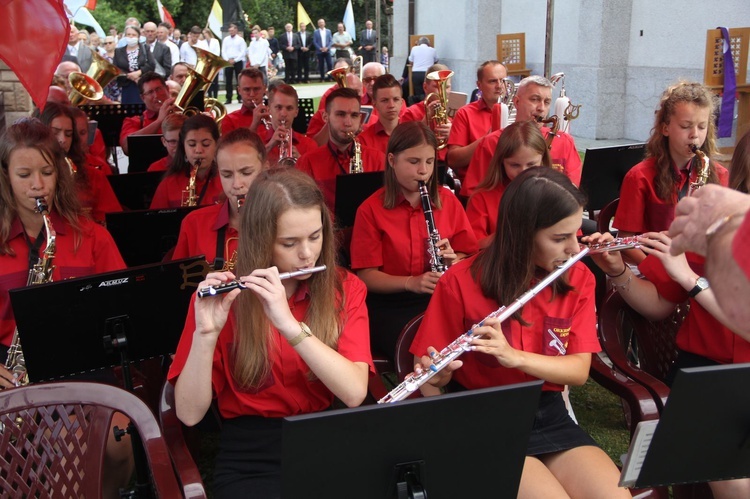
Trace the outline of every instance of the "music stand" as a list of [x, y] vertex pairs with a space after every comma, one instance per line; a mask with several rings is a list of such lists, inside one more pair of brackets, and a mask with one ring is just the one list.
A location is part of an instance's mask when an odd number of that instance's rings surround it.
[[108, 351], [103, 338], [121, 334], [127, 338], [126, 353], [131, 362], [174, 353], [183, 328], [191, 297], [208, 267], [202, 256], [162, 264], [151, 265], [11, 290], [10, 297], [30, 379], [34, 383], [55, 380], [74, 374], [99, 370], [120, 364], [119, 352]]
[[176, 245], [182, 221], [186, 215], [200, 207], [182, 207], [169, 209], [131, 211], [127, 212], [109, 213], [105, 215], [107, 228], [115, 241], [126, 264], [131, 267], [161, 262], [165, 255]]
[[167, 156], [167, 151], [161, 140], [162, 134], [145, 134], [143, 135], [131, 135], [127, 136], [128, 152], [129, 161], [128, 168], [128, 173], [135, 173], [146, 172], [151, 164]]
[[159, 184], [164, 177], [164, 172], [143, 172], [106, 176], [118, 200], [123, 208], [127, 210], [141, 210], [148, 209], [155, 192]]
[[[89, 104], [80, 106], [80, 109], [84, 111], [91, 120], [96, 120], [106, 146], [109, 147], [119, 147], [119, 141], [122, 124], [124, 119], [128, 117], [140, 115], [145, 111], [145, 104], [141, 103], [139, 104], [103, 104], [99, 105]], [[115, 167], [117, 167], [117, 154], [113, 152], [112, 156], [115, 163]]]
[[370, 105], [361, 105], [360, 108], [361, 119], [361, 123], [363, 126], [369, 123], [369, 121], [373, 113], [374, 108]]
[[404, 497], [426, 497], [418, 494], [419, 484], [430, 499], [469, 497], [516, 498], [532, 423], [539, 401], [541, 380], [514, 385], [462, 392], [383, 405], [373, 405], [284, 418], [282, 425], [282, 497], [377, 499]]
[[728, 365], [681, 369], [677, 373], [666, 404], [657, 425], [635, 486], [640, 488], [703, 482], [750, 477], [750, 449], [748, 438], [750, 431], [750, 399], [747, 395], [750, 382], [750, 364]]
[[631, 144], [587, 149], [584, 158], [580, 187], [581, 191], [587, 195], [588, 199], [586, 210], [590, 215], [595, 211], [600, 210], [611, 201], [618, 198], [622, 181], [627, 173], [634, 165], [643, 160], [645, 151], [645, 143]]
[[358, 207], [384, 184], [384, 172], [381, 171], [377, 172], [365, 172], [358, 174], [352, 174], [338, 175], [336, 178], [336, 193], [334, 213], [337, 227], [342, 228], [353, 226]]

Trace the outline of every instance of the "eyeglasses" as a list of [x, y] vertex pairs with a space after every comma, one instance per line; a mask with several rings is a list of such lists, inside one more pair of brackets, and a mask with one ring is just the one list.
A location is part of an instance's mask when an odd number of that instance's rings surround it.
[[372, 77], [367, 77], [363, 78], [363, 81], [365, 84], [369, 84], [374, 82], [378, 77], [376, 76], [370, 76]]
[[175, 146], [179, 141], [178, 139], [168, 140], [167, 139], [163, 139], [166, 144], [170, 146]]
[[156, 93], [165, 94], [167, 93], [167, 88], [162, 86], [159, 86], [149, 91], [142, 93], [142, 98], [147, 98]]

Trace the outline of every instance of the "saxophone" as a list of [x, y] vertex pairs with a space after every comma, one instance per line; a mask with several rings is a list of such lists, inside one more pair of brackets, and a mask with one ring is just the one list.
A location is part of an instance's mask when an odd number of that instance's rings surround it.
[[[51, 264], [55, 256], [55, 244], [56, 234], [49, 217], [48, 206], [43, 198], [36, 198], [36, 211], [42, 215], [46, 234], [46, 248], [35, 264], [30, 268], [27, 282], [27, 286], [47, 283], [52, 281], [52, 274], [55, 267]], [[21, 346], [17, 327], [14, 332], [10, 346], [7, 353], [6, 365], [4, 366], [14, 375], [16, 386], [23, 386], [29, 383], [25, 360]]]
[[695, 180], [689, 183], [688, 197], [689, 196], [693, 195], [697, 190], [706, 185], [710, 172], [710, 161], [707, 155], [695, 144], [690, 144], [690, 149], [696, 156], [697, 159], [700, 163]]
[[182, 191], [182, 207], [190, 207], [197, 206], [198, 201], [196, 193], [196, 182], [197, 174], [202, 162], [202, 158], [196, 159], [196, 161], [191, 170], [188, 186]]
[[430, 266], [432, 272], [446, 272], [447, 266], [444, 262], [443, 258], [439, 254], [438, 242], [441, 238], [435, 224], [433, 213], [430, 202], [430, 197], [425, 182], [420, 180], [418, 182], [421, 201], [426, 223], [428, 236], [428, 252], [430, 256]]
[[352, 138], [354, 146], [354, 155], [350, 160], [350, 164], [349, 173], [354, 174], [363, 173], [362, 161], [361, 144], [357, 141], [355, 132], [348, 132], [347, 135]]

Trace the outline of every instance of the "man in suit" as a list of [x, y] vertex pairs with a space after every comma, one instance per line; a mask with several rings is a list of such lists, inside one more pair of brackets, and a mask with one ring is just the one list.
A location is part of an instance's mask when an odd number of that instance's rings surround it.
[[299, 31], [297, 34], [300, 39], [300, 48], [298, 53], [297, 82], [308, 83], [309, 77], [310, 52], [313, 47], [313, 36], [306, 31], [306, 23], [300, 21], [299, 26]]
[[326, 78], [326, 73], [333, 69], [333, 60], [330, 51], [332, 44], [332, 35], [330, 30], [325, 27], [325, 20], [321, 18], [317, 21], [318, 28], [313, 35], [313, 41], [317, 58], [321, 82], [327, 79], [331, 81], [330, 77]]
[[373, 24], [371, 20], [367, 20], [365, 24], [366, 28], [360, 33], [360, 44], [359, 49], [363, 58], [363, 64], [371, 62], [377, 62], [377, 50], [378, 34], [373, 28]]
[[157, 40], [157, 27], [155, 23], [151, 22], [146, 22], [143, 26], [142, 32], [146, 38], [146, 45], [152, 53], [156, 64], [155, 71], [162, 76], [165, 77], [170, 74], [172, 65], [172, 58], [170, 48], [163, 43]]
[[293, 32], [293, 27], [291, 23], [285, 24], [285, 32], [279, 36], [278, 41], [279, 47], [283, 57], [285, 65], [285, 79], [288, 84], [296, 83], [298, 53], [301, 45], [299, 35]]
[[75, 57], [82, 72], [87, 72], [92, 62], [92, 55], [91, 50], [84, 42], [79, 39], [79, 30], [71, 23], [69, 38], [67, 48], [67, 52], [70, 56]]

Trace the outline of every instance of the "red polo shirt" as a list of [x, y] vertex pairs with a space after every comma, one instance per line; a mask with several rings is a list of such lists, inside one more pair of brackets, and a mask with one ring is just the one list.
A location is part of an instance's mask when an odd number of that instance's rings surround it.
[[[469, 164], [467, 172], [462, 185], [461, 194], [465, 196], [470, 196], [485, 177], [498, 143], [502, 130], [496, 130], [483, 138], [478, 145]], [[558, 132], [552, 144], [550, 154], [553, 165], [558, 171], [562, 171], [576, 186], [580, 185], [582, 164], [572, 136], [564, 132]], [[545, 127], [540, 130], [545, 138], [549, 137], [550, 129]]]
[[[670, 302], [679, 303], [689, 300], [689, 311], [677, 334], [676, 341], [678, 347], [684, 351], [703, 356], [722, 364], [750, 362], [750, 344], [724, 326], [707, 311], [693, 298], [688, 298], [688, 291], [671, 279], [661, 263], [657, 257], [650, 255], [639, 265], [639, 270], [648, 280], [654, 284], [659, 294]], [[699, 275], [705, 275], [705, 258], [693, 253], [685, 253], [691, 268]]]
[[87, 153], [85, 157], [86, 157], [86, 163], [87, 165], [96, 169], [108, 176], [113, 174], [110, 164], [103, 160], [98, 156], [96, 156], [91, 153]]
[[126, 118], [123, 121], [120, 133], [120, 143], [125, 142], [127, 136], [142, 129], [156, 121], [159, 113], [154, 113], [148, 110], [147, 110], [140, 116], [134, 116]]
[[736, 262], [744, 272], [747, 279], [750, 279], [750, 251], [747, 249], [750, 248], [750, 217], [746, 213], [743, 223], [735, 234], [732, 244], [732, 254]]
[[[99, 162], [107, 163], [107, 152], [105, 143], [101, 132], [98, 128], [95, 130], [93, 143], [89, 146], [89, 153], [93, 156], [97, 157]], [[107, 174], [112, 174], [111, 172]]]
[[[323, 192], [327, 205], [334, 214], [336, 190], [336, 177], [340, 175], [349, 174], [349, 168], [350, 158], [353, 153], [353, 143], [347, 151], [342, 153], [330, 142], [309, 152], [301, 157], [297, 163], [296, 168], [308, 174], [316, 181]], [[365, 146], [361, 146], [363, 172], [385, 171], [385, 155], [383, 151], [375, 150]]]
[[[249, 128], [252, 123], [254, 110], [247, 108], [243, 105], [241, 108], [231, 113], [227, 114], [221, 122], [221, 134], [225, 135], [234, 130], [240, 128]], [[260, 136], [265, 144], [270, 138], [269, 130], [268, 130], [263, 123], [260, 122], [255, 132]]]
[[[182, 206], [183, 192], [188, 187], [189, 181], [189, 174], [185, 173], [176, 173], [165, 177], [160, 183], [157, 188], [149, 209], [175, 208]], [[196, 178], [196, 195], [200, 196], [206, 182], [208, 182], [205, 193], [201, 199], [199, 205], [204, 206], [216, 204], [224, 194], [219, 176], [216, 172], [204, 179]]]
[[[300, 157], [309, 152], [319, 147], [313, 139], [295, 132], [292, 132], [292, 143], [299, 153]], [[278, 162], [280, 153], [279, 145], [277, 145], [267, 152], [267, 156], [269, 164], [272, 167]], [[271, 129], [267, 143], [271, 140], [275, 131]]]
[[357, 138], [362, 145], [384, 152], [387, 151], [388, 143], [390, 136], [385, 130], [381, 122], [379, 120], [360, 133]]
[[451, 132], [448, 142], [448, 146], [454, 145], [463, 147], [468, 145], [480, 138], [488, 134], [491, 130], [491, 124], [492, 114], [491, 109], [487, 107], [483, 99], [480, 99], [462, 107], [458, 110], [453, 118]]
[[148, 168], [147, 171], [150, 172], [167, 171], [171, 159], [169, 156], [165, 156], [165, 157], [152, 163]]
[[[597, 352], [601, 350], [597, 337], [595, 303], [595, 280], [593, 274], [579, 261], [567, 273], [569, 282], [575, 289], [564, 295], [552, 296], [552, 288], [548, 286], [528, 302], [522, 309], [522, 317], [530, 324], [527, 328], [511, 318], [503, 323], [502, 329], [511, 347], [522, 351], [552, 356]], [[439, 280], [420, 327], [410, 348], [411, 353], [421, 356], [426, 354], [428, 346], [443, 349], [500, 306], [496, 301], [484, 296], [478, 284], [471, 276], [470, 266], [476, 256], [458, 263], [449, 269]], [[463, 366], [453, 373], [453, 379], [468, 389], [477, 389], [529, 381], [537, 379], [519, 370], [502, 367], [494, 356], [472, 351], [462, 354]], [[564, 386], [545, 382], [542, 389], [552, 391], [562, 391]], [[558, 349], [558, 339], [564, 347]]]
[[[126, 267], [114, 241], [105, 228], [85, 217], [78, 218], [82, 231], [80, 239], [76, 233], [54, 209], [49, 218], [56, 233], [54, 267], [52, 279], [56, 281], [122, 269]], [[8, 292], [12, 289], [25, 287], [28, 280], [29, 262], [29, 247], [24, 236], [24, 230], [19, 218], [15, 218], [10, 227], [8, 243], [15, 256], [0, 253], [0, 344], [8, 346], [12, 339], [15, 323]], [[40, 251], [40, 255], [46, 246], [43, 242]], [[40, 313], [44, 313], [41, 304]]]
[[210, 206], [193, 211], [184, 217], [182, 222], [177, 243], [172, 258], [174, 260], [200, 255], [204, 255], [207, 262], [213, 265], [216, 255], [218, 233], [221, 228], [225, 228], [225, 235], [224, 240], [221, 244], [225, 262], [229, 260], [237, 249], [239, 236], [237, 230], [229, 226], [229, 212], [230, 206], [228, 201]]
[[[292, 346], [273, 327], [269, 341], [270, 374], [258, 389], [243, 389], [237, 386], [232, 375], [234, 339], [236, 326], [235, 309], [231, 309], [227, 322], [220, 334], [214, 353], [212, 373], [213, 392], [222, 418], [231, 418], [250, 415], [268, 417], [283, 417], [326, 410], [332, 403], [334, 396], [319, 379], [310, 379], [309, 368]], [[372, 375], [374, 371], [369, 346], [369, 330], [367, 310], [365, 304], [366, 289], [364, 283], [351, 273], [336, 269], [343, 275], [344, 307], [341, 313], [346, 320], [337, 345], [337, 352], [350, 361], [367, 363]], [[189, 354], [195, 329], [194, 302], [191, 302], [183, 333], [167, 377], [173, 384], [184, 368]], [[310, 299], [308, 284], [302, 280], [297, 291], [288, 301], [292, 313], [297, 321], [309, 321], [307, 315]]]
[[[359, 206], [354, 224], [351, 247], [351, 269], [377, 268], [387, 274], [404, 276], [419, 275], [430, 270], [428, 248], [428, 237], [424, 214], [421, 204], [413, 208], [402, 196], [394, 209], [384, 209], [383, 204], [384, 188], [381, 188]], [[441, 210], [432, 206], [435, 224], [441, 238], [448, 238], [454, 251], [469, 254], [478, 252], [478, 246], [463, 208], [455, 196], [446, 188], [439, 188], [438, 192], [442, 206]]]
[[[467, 218], [469, 219], [476, 238], [480, 243], [496, 232], [499, 205], [506, 186], [501, 183], [492, 190], [480, 190], [475, 192], [469, 199], [466, 210]], [[480, 244], [480, 248], [487, 245]]]
[[[672, 199], [665, 201], [658, 197], [655, 190], [654, 181], [657, 172], [655, 158], [651, 157], [646, 159], [635, 166], [625, 175], [620, 191], [620, 199], [614, 220], [612, 225], [620, 230], [634, 233], [655, 232], [667, 230], [674, 218], [674, 212], [677, 201], [677, 193], [683, 189], [688, 181], [687, 171], [675, 168], [679, 177]], [[714, 162], [720, 185], [728, 186], [728, 170]]]
[[[410, 121], [422, 121], [429, 125], [425, 119], [425, 110], [424, 101], [421, 101], [408, 107], [404, 113], [399, 119], [399, 123], [404, 123]], [[448, 148], [446, 147], [437, 151], [437, 159], [444, 162], [446, 161]]]
[[88, 185], [86, 189], [81, 189], [76, 182], [78, 197], [84, 211], [95, 221], [102, 224], [105, 224], [105, 214], [112, 212], [121, 212], [122, 208], [106, 176], [102, 171], [87, 165], [86, 167], [86, 173], [88, 177]]

